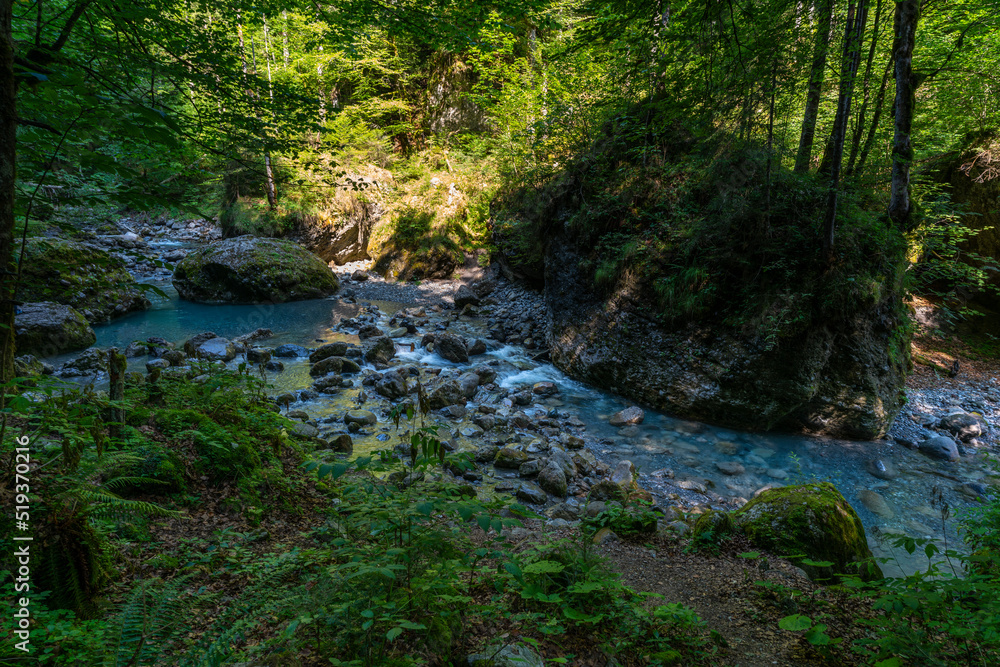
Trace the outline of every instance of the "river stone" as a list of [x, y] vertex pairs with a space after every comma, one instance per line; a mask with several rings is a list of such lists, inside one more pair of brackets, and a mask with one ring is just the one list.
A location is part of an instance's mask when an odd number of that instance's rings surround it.
[[370, 411], [357, 409], [359, 410], [351, 410], [347, 411], [344, 418], [344, 422], [348, 424], [355, 423], [365, 426], [373, 425], [377, 423], [377, 418], [375, 414]]
[[542, 463], [539, 459], [533, 459], [521, 464], [518, 470], [519, 477], [531, 477], [536, 475], [541, 471]]
[[47, 238], [28, 238], [25, 247], [18, 298], [28, 303], [51, 302], [71, 306], [92, 323], [102, 322], [136, 311], [148, 309], [151, 303], [143, 291], [136, 287], [135, 281], [123, 263], [97, 246], [63, 239]]
[[292, 425], [290, 430], [295, 434], [303, 438], [312, 439], [318, 437], [320, 431], [316, 427], [306, 423], [298, 422]]
[[247, 362], [261, 365], [266, 364], [270, 361], [272, 354], [271, 350], [264, 348], [251, 348], [246, 351], [246, 358]]
[[984, 432], [979, 418], [975, 415], [963, 412], [956, 412], [946, 416], [940, 420], [939, 426], [951, 433], [963, 442], [967, 442], [972, 439], [980, 436]]
[[548, 499], [547, 493], [537, 485], [530, 482], [523, 482], [517, 490], [516, 497], [520, 500], [527, 503], [540, 505], [546, 503]]
[[957, 444], [953, 438], [948, 436], [936, 436], [925, 440], [919, 443], [919, 451], [929, 457], [934, 459], [951, 461], [952, 462], [958, 461], [960, 457]]
[[306, 357], [310, 355], [310, 351], [306, 348], [302, 346], [290, 344], [284, 344], [277, 347], [273, 352], [273, 356], [278, 357], [285, 358]]
[[391, 338], [400, 338], [408, 334], [408, 329], [404, 327], [397, 327], [389, 330], [387, 335]]
[[457, 363], [464, 363], [469, 361], [467, 346], [465, 340], [455, 334], [447, 333], [443, 333], [436, 336], [434, 342], [434, 348], [436, 353], [443, 358], [449, 361]]
[[353, 442], [350, 435], [341, 433], [331, 437], [328, 441], [329, 443], [329, 448], [337, 452], [346, 453], [351, 453], [353, 450]]
[[61, 368], [59, 374], [63, 376], [71, 377], [92, 374], [100, 372], [106, 372], [108, 369], [108, 356], [106, 352], [97, 348], [90, 348], [82, 353], [74, 359], [64, 364]]
[[158, 358], [167, 361], [169, 365], [174, 367], [181, 366], [186, 359], [185, 353], [179, 350], [171, 350], [164, 350]]
[[467, 415], [468, 409], [463, 405], [450, 405], [441, 409], [441, 413], [442, 415], [454, 420], [461, 420]]
[[871, 459], [865, 462], [866, 471], [870, 474], [879, 479], [890, 481], [897, 477], [898, 473], [893, 464], [882, 459]]
[[455, 308], [460, 310], [467, 305], [480, 306], [480, 299], [469, 287], [463, 284], [457, 288], [453, 298]]
[[376, 382], [375, 391], [386, 398], [392, 399], [401, 398], [407, 394], [407, 384], [405, 379], [396, 371], [388, 371]]
[[540, 487], [547, 492], [558, 497], [566, 497], [567, 491], [567, 478], [561, 466], [554, 459], [549, 459], [547, 463], [543, 466], [538, 475], [537, 481]]
[[464, 406], [466, 402], [465, 394], [459, 384], [454, 380], [448, 380], [443, 382], [433, 389], [428, 396], [428, 401], [430, 409], [434, 410], [443, 408], [452, 405], [460, 405]]
[[504, 469], [519, 469], [521, 465], [527, 461], [529, 457], [526, 452], [508, 447], [500, 448], [494, 459], [494, 467]]
[[281, 361], [271, 360], [265, 364], [265, 369], [269, 371], [276, 372], [283, 372], [285, 369], [284, 365]]
[[474, 458], [477, 463], [488, 463], [493, 461], [496, 457], [500, 448], [496, 445], [490, 444], [486, 444], [478, 447], [475, 452]]
[[572, 480], [577, 474], [577, 466], [572, 456], [566, 451], [556, 448], [552, 448], [547, 462], [552, 462], [559, 466], [567, 480]]
[[473, 423], [478, 426], [484, 431], [488, 431], [494, 428], [497, 419], [492, 415], [488, 414], [475, 414], [472, 419]]
[[640, 408], [636, 406], [632, 406], [616, 413], [610, 417], [609, 422], [610, 426], [616, 426], [637, 425], [642, 423], [644, 419], [644, 411]]
[[[199, 339], [199, 336], [206, 336], [201, 334], [185, 342], [185, 352], [189, 357], [212, 361], [230, 361], [236, 357], [236, 346], [229, 340], [222, 337], [215, 336], [211, 338]], [[166, 358], [166, 352], [163, 357]]]
[[363, 346], [363, 355], [365, 360], [374, 363], [379, 363], [386, 364], [395, 356], [396, 350], [395, 345], [389, 337], [385, 336], [379, 336], [365, 340]]
[[854, 510], [831, 483], [823, 483], [775, 488], [763, 492], [734, 513], [734, 522], [755, 545], [780, 556], [803, 555], [815, 562], [823, 561], [832, 562], [833, 566], [823, 567], [796, 561], [812, 579], [839, 580], [839, 573], [859, 574], [865, 580], [880, 579], [882, 574], [869, 548], [863, 525]]
[[[278, 355], [276, 350], [276, 356], [308, 356], [311, 363], [316, 363], [332, 356], [344, 357], [347, 353], [348, 343], [341, 341], [331, 342], [309, 352], [307, 349], [305, 355]], [[284, 347], [299, 347], [297, 346], [281, 346]], [[306, 348], [299, 348], [304, 350]]]
[[485, 354], [488, 348], [485, 341], [481, 339], [474, 339], [467, 343], [467, 352], [469, 356], [473, 356]]
[[557, 394], [559, 391], [558, 387], [552, 382], [545, 381], [536, 383], [532, 387], [532, 392], [537, 395], [542, 396], [551, 396]]
[[593, 485], [588, 495], [588, 499], [592, 501], [612, 501], [625, 502], [627, 494], [623, 487], [610, 480], [601, 480]]
[[377, 326], [373, 324], [365, 324], [359, 328], [358, 334], [358, 338], [363, 341], [367, 339], [385, 335], [383, 331]]
[[321, 377], [333, 373], [340, 373], [343, 367], [345, 360], [340, 357], [330, 356], [312, 365], [309, 372], [312, 377]]
[[869, 490], [863, 490], [858, 492], [858, 496], [863, 505], [873, 513], [885, 519], [890, 519], [894, 518], [895, 514], [893, 510], [886, 500], [879, 493]]
[[22, 304], [15, 317], [16, 345], [17, 353], [21, 355], [29, 354], [44, 357], [48, 357], [87, 348], [96, 342], [96, 335], [84, 316], [71, 306], [48, 302]]
[[716, 468], [725, 475], [729, 475], [733, 476], [745, 474], [745, 469], [743, 465], [737, 462], [731, 461], [720, 461], [715, 463]]
[[296, 300], [321, 298], [335, 293], [339, 287], [338, 279], [322, 260], [292, 241], [277, 239], [241, 236], [215, 242], [203, 248], [190, 252], [176, 267], [172, 282], [181, 298], [199, 302], [251, 303], [277, 303]]
[[580, 518], [581, 508], [577, 505], [571, 505], [564, 502], [556, 505], [546, 511], [546, 515], [553, 519], [561, 519], [567, 521], [574, 521]]
[[610, 478], [612, 482], [624, 488], [631, 488], [635, 483], [635, 469], [631, 461], [623, 460], [618, 462]]
[[145, 366], [146, 370], [151, 373], [156, 369], [162, 370], [170, 367], [170, 363], [168, 360], [160, 358], [161, 359], [154, 359], [146, 363]]
[[496, 379], [497, 375], [496, 371], [488, 365], [480, 365], [475, 368], [474, 371], [480, 378], [480, 384], [484, 385], [492, 382]]
[[480, 383], [480, 377], [475, 373], [469, 372], [461, 375], [457, 380], [458, 385], [460, 386], [463, 394], [466, 398], [471, 399], [475, 396], [477, 390]]

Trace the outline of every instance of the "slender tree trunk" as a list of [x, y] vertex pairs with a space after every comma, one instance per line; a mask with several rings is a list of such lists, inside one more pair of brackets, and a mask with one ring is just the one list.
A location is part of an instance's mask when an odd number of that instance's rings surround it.
[[323, 84], [322, 79], [323, 69], [322, 56], [323, 48], [321, 44], [318, 49], [322, 57], [317, 65], [317, 82], [319, 109], [318, 110], [320, 125], [325, 125], [326, 119], [326, 110], [325, 95], [323, 89]]
[[[275, 179], [272, 164], [270, 152], [268, 146], [269, 132], [265, 130], [265, 144], [264, 151], [266, 196], [270, 210], [275, 210], [277, 206], [277, 196]], [[270, 61], [270, 52], [268, 46], [268, 26], [265, 14], [263, 18], [265, 61], [267, 68], [269, 91], [269, 117], [273, 122], [273, 88], [272, 75]]]
[[819, 12], [813, 59], [799, 144], [794, 169], [798, 174], [808, 172], [817, 122], [829, 46], [832, 37], [834, 0], [817, 0]]
[[860, 148], [861, 138], [864, 132], [866, 115], [870, 98], [872, 72], [875, 53], [877, 48], [883, 5], [883, 0], [877, 0], [876, 11], [863, 82], [863, 97], [852, 135], [852, 142], [850, 155], [845, 173], [848, 177], [853, 173], [855, 164]]
[[0, 272], [0, 359], [0, 382], [6, 383], [14, 376], [14, 319], [15, 309], [14, 296], [16, 269], [13, 265], [16, 138], [16, 96], [17, 86], [13, 68], [14, 48], [11, 30], [13, 0], [0, 0]]
[[920, 0], [897, 0], [894, 27], [894, 69], [896, 88], [894, 111], [894, 129], [889, 216], [893, 223], [901, 230], [908, 231], [912, 228], [912, 214], [910, 196], [910, 168], [914, 153], [911, 138], [912, 123], [915, 109], [915, 93], [918, 83], [912, 68], [912, 58], [920, 8]]
[[839, 193], [840, 174], [854, 85], [860, 62], [860, 47], [868, 12], [867, 0], [861, 0], [856, 4], [850, 3], [845, 28], [844, 46], [837, 112], [831, 137], [830, 165], [829, 169], [830, 179], [829, 191], [824, 223], [823, 247], [828, 257], [833, 251]]
[[863, 172], [865, 164], [873, 146], [883, 111], [885, 94], [893, 67], [894, 60], [891, 55], [885, 67], [879, 91], [874, 106], [874, 113], [864, 144], [860, 150], [857, 163], [854, 169], [850, 174]]

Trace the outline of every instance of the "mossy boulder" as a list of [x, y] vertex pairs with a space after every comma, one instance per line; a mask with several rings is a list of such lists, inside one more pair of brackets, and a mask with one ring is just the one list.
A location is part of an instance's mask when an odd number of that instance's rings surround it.
[[216, 242], [189, 254], [177, 265], [173, 278], [173, 284], [182, 298], [193, 301], [213, 303], [274, 303], [326, 297], [339, 290], [339, 282], [335, 274], [319, 258], [292, 241], [242, 236]]
[[[841, 574], [859, 575], [866, 580], [882, 578], [882, 574], [869, 549], [864, 528], [856, 512], [831, 483], [820, 483], [776, 488], [765, 491], [733, 514], [734, 523], [753, 543], [778, 555], [792, 559], [814, 580], [838, 581]], [[829, 566], [813, 565], [812, 562], [831, 562]]]
[[91, 323], [102, 322], [139, 310], [148, 309], [151, 304], [128, 271], [112, 255], [95, 246], [56, 238], [31, 238], [26, 240], [22, 272], [22, 285], [18, 294], [21, 300], [31, 302], [51, 302], [72, 306]]
[[17, 353], [21, 355], [33, 355], [44, 358], [64, 353], [88, 348], [96, 342], [95, 332], [82, 314], [71, 306], [50, 302], [24, 304], [15, 317], [16, 345]]

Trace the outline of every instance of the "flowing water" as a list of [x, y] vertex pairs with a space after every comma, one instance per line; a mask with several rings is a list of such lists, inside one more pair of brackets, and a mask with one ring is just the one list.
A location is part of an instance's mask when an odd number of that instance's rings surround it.
[[[883, 568], [889, 576], [912, 572], [927, 565], [926, 559], [888, 548], [880, 536], [891, 532], [933, 540], [941, 546], [958, 546], [952, 520], [943, 527], [940, 498], [952, 508], [967, 506], [974, 502], [958, 490], [962, 483], [983, 478], [982, 461], [939, 462], [890, 442], [860, 442], [799, 436], [740, 432], [678, 419], [648, 409], [642, 425], [617, 428], [608, 425], [607, 417], [630, 404], [622, 398], [572, 380], [550, 364], [536, 363], [522, 347], [502, 346], [473, 359], [473, 364], [493, 362], [501, 388], [518, 389], [549, 380], [560, 388], [559, 394], [521, 409], [531, 414], [539, 409], [577, 416], [584, 424], [594, 455], [611, 465], [626, 458], [638, 467], [642, 486], [661, 498], [677, 491], [677, 482], [689, 482], [688, 487], [710, 489], [704, 503], [711, 504], [712, 492], [725, 499], [750, 498], [763, 486], [830, 480], [856, 509], [866, 528], [874, 553], [896, 559]], [[178, 300], [168, 283], [157, 284], [170, 298], [153, 297], [153, 308], [96, 328], [98, 347], [123, 346], [155, 335], [177, 343], [206, 330], [231, 338], [265, 326], [276, 333], [263, 344], [272, 347], [288, 342], [309, 347], [335, 340], [357, 341], [356, 337], [332, 329], [341, 318], [355, 317], [363, 307], [333, 299], [295, 302], [277, 305], [204, 305]], [[337, 420], [345, 409], [357, 407], [355, 391], [331, 396], [323, 395], [295, 405], [320, 422]], [[312, 384], [306, 359], [282, 359], [286, 371], [267, 375], [275, 393], [305, 388]], [[397, 339], [397, 358], [409, 364], [445, 368], [458, 366], [420, 348], [420, 334]], [[391, 439], [390, 425], [380, 422], [370, 436], [355, 437], [355, 456], [386, 445]], [[875, 458], [895, 468], [898, 476], [887, 481], [874, 477], [865, 468]], [[485, 328], [476, 321], [462, 321], [449, 330], [482, 336]], [[385, 316], [397, 311], [399, 303], [374, 302]], [[459, 446], [472, 447], [479, 443], [458, 438]], [[736, 471], [740, 474], [722, 474], [719, 464]], [[145, 358], [129, 362], [140, 370]], [[873, 491], [886, 502], [872, 503]], [[454, 424], [440, 418], [441, 425], [454, 429]]]

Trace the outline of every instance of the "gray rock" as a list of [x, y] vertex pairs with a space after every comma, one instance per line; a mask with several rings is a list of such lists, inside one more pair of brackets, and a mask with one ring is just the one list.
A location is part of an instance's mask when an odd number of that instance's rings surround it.
[[559, 497], [566, 497], [568, 484], [566, 476], [561, 466], [554, 459], [549, 459], [538, 474], [538, 483], [541, 488], [552, 495]]
[[719, 461], [714, 464], [718, 470], [724, 474], [733, 476], [745, 474], [745, 469], [743, 465], [737, 462], [731, 461]]
[[619, 486], [627, 488], [631, 487], [635, 482], [635, 469], [631, 461], [625, 460], [621, 460], [616, 466], [610, 477], [611, 481]]
[[352, 274], [351, 279], [358, 282], [362, 282], [367, 281], [369, 277], [368, 273], [360, 269], [357, 269]]
[[522, 464], [526, 462], [529, 458], [528, 454], [523, 451], [509, 447], [504, 447], [497, 451], [494, 461], [495, 468], [510, 469], [519, 469]]
[[272, 351], [265, 348], [249, 348], [246, 353], [246, 358], [249, 363], [258, 364], [258, 365], [267, 364], [270, 360], [272, 355]]
[[898, 473], [893, 464], [882, 459], [871, 459], [865, 462], [866, 471], [875, 477], [882, 480], [891, 481], [897, 477]]
[[577, 474], [577, 466], [572, 455], [567, 452], [557, 448], [552, 448], [549, 456], [547, 460], [554, 463], [559, 466], [567, 480], [572, 480]]
[[393, 399], [400, 398], [408, 394], [406, 380], [396, 371], [390, 371], [383, 374], [380, 380], [376, 381], [375, 391], [386, 398]]
[[480, 382], [480, 376], [473, 372], [469, 372], [461, 375], [457, 380], [462, 392], [467, 399], [472, 399], [475, 395]]
[[310, 351], [306, 348], [302, 346], [289, 344], [284, 344], [277, 347], [273, 352], [273, 356], [283, 358], [307, 357], [310, 356]]
[[956, 412], [946, 416], [939, 421], [939, 426], [952, 434], [963, 442], [967, 442], [982, 435], [984, 429], [981, 420], [975, 415], [963, 412]]
[[492, 383], [496, 379], [497, 375], [496, 371], [488, 365], [480, 365], [475, 368], [473, 372], [474, 372], [479, 376], [481, 385]]
[[329, 448], [335, 451], [345, 453], [351, 453], [353, 450], [353, 442], [351, 436], [347, 434], [337, 434], [329, 439]]
[[467, 659], [469, 667], [543, 667], [544, 661], [535, 650], [527, 646], [518, 644], [492, 646], [482, 653], [469, 655]]
[[610, 417], [609, 424], [613, 426], [621, 426], [642, 424], [644, 417], [644, 411], [640, 408], [636, 406], [632, 406], [616, 413]]
[[235, 358], [237, 353], [235, 345], [230, 341], [211, 332], [206, 332], [193, 337], [184, 343], [184, 352], [188, 357], [212, 361], [230, 361]]
[[581, 511], [579, 505], [572, 505], [565, 503], [560, 503], [549, 509], [546, 513], [550, 518], [557, 519], [561, 519], [567, 521], [574, 521], [580, 518]]
[[170, 362], [165, 359], [154, 359], [144, 364], [148, 372], [152, 372], [156, 369], [162, 370], [170, 367]]
[[529, 482], [525, 482], [517, 489], [516, 497], [520, 500], [527, 503], [540, 505], [545, 504], [548, 500], [547, 494], [538, 486]]
[[960, 457], [957, 444], [953, 438], [948, 436], [938, 436], [922, 441], [918, 447], [920, 452], [933, 459], [952, 461], [958, 461]]
[[532, 477], [537, 475], [541, 471], [542, 463], [538, 458], [533, 460], [529, 460], [519, 466], [518, 473], [520, 477]]
[[875, 514], [885, 519], [894, 519], [895, 513], [883, 496], [876, 492], [869, 490], [863, 490], [858, 493], [859, 499], [865, 507]]
[[15, 317], [16, 349], [18, 354], [47, 357], [87, 348], [95, 343], [96, 335], [83, 315], [70, 306], [47, 302], [23, 304]]
[[318, 437], [319, 431], [316, 427], [306, 423], [298, 422], [292, 425], [291, 430], [292, 432], [301, 437], [311, 439]]
[[357, 409], [359, 410], [351, 410], [347, 411], [344, 418], [344, 422], [348, 424], [355, 423], [365, 426], [373, 425], [377, 423], [377, 418], [375, 414], [370, 411]]
[[495, 459], [500, 448], [497, 445], [487, 444], [478, 447], [474, 456], [476, 462], [481, 463], [487, 463], [491, 462]]
[[460, 385], [454, 380], [448, 380], [443, 382], [433, 389], [428, 396], [428, 401], [429, 405], [432, 410], [440, 409], [450, 405], [465, 405], [466, 401], [466, 396]]
[[265, 369], [269, 371], [278, 372], [282, 372], [285, 368], [283, 363], [279, 361], [272, 360], [265, 363]]
[[[348, 343], [341, 341], [326, 344], [321, 346], [310, 352], [298, 346], [281, 346], [275, 351], [275, 356], [308, 356], [311, 363], [317, 363], [327, 358], [334, 356], [345, 357], [347, 352]], [[279, 349], [286, 348], [297, 348], [300, 350], [305, 350], [306, 354], [288, 355], [277, 354]]]
[[385, 335], [383, 331], [380, 328], [373, 324], [367, 324], [360, 327], [357, 335], [359, 339], [363, 341], [367, 339]]
[[464, 363], [469, 361], [468, 351], [465, 340], [456, 335], [448, 333], [443, 333], [436, 336], [434, 342], [434, 348], [436, 353], [444, 359], [457, 363]]
[[363, 355], [365, 360], [374, 363], [379, 363], [386, 364], [395, 356], [396, 350], [395, 345], [389, 337], [385, 336], [378, 336], [364, 340]]
[[532, 386], [532, 391], [535, 395], [544, 396], [551, 396], [557, 394], [559, 391], [558, 387], [552, 382], [545, 381], [536, 383]]
[[170, 366], [176, 367], [181, 366], [186, 359], [186, 355], [180, 350], [164, 350], [159, 358], [168, 362]]
[[475, 414], [472, 419], [473, 423], [478, 426], [484, 431], [488, 431], [494, 428], [496, 421], [495, 416], [488, 414]]
[[474, 356], [484, 354], [487, 352], [487, 346], [485, 341], [481, 339], [475, 339], [467, 343], [467, 352], [469, 356]]
[[467, 286], [463, 284], [458, 287], [453, 297], [455, 308], [458, 309], [462, 309], [467, 305], [480, 306], [480, 298]]

